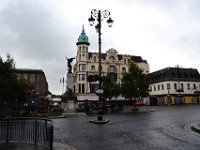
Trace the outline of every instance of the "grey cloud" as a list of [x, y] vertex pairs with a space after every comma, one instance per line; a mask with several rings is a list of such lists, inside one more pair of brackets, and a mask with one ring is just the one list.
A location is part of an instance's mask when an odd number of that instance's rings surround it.
[[[53, 54], [57, 53], [57, 54], [62, 52], [64, 48], [64, 44], [68, 45], [67, 44], [67, 40], [71, 40], [70, 37], [71, 36], [70, 31], [71, 30], [67, 31], [68, 25], [64, 26], [62, 21], [57, 18], [50, 9], [46, 8], [38, 3], [27, 1], [27, 2], [23, 1], [23, 4], [19, 2], [13, 4], [7, 9], [0, 14], [0, 21], [7, 30], [7, 32], [12, 34], [6, 36], [10, 36], [14, 35], [13, 44], [16, 46], [20, 47], [21, 52], [23, 52], [25, 56], [29, 56], [32, 54], [33, 58], [35, 56], [38, 58], [43, 57], [47, 55], [52, 56], [56, 56]], [[5, 37], [0, 37], [3, 38]]]
[[[71, 43], [72, 39], [77, 39], [76, 35], [74, 35], [73, 28], [67, 20], [62, 20], [56, 16], [56, 9], [52, 11], [52, 8], [47, 5], [44, 5], [38, 1], [16, 1], [9, 4], [9, 7], [0, 12], [0, 26], [3, 28], [0, 31], [0, 40], [1, 48], [5, 53], [9, 52], [13, 56], [16, 62], [17, 66], [23, 68], [28, 66], [34, 68], [43, 69], [45, 72], [50, 85], [50, 89], [52, 89], [54, 85], [51, 83], [59, 81], [60, 76], [63, 76], [66, 72], [66, 62], [65, 58], [67, 54], [69, 58], [70, 57], [75, 55], [75, 43]], [[74, 49], [71, 48], [73, 45]], [[17, 63], [20, 62], [20, 64]]]

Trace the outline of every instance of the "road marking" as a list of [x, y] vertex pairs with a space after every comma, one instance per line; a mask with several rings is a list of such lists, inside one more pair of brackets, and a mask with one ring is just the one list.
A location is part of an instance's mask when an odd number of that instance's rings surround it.
[[58, 146], [64, 148], [68, 150], [78, 150], [68, 145], [62, 143], [56, 142], [54, 142], [56, 145], [57, 148]]
[[185, 125], [185, 130], [195, 135], [200, 136], [200, 134], [192, 130], [191, 129], [191, 125]]

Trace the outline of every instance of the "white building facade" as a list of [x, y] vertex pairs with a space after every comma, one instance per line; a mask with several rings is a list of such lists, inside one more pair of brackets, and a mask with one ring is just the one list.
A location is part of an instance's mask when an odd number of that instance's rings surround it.
[[150, 82], [150, 96], [153, 104], [158, 105], [179, 104], [183, 104], [200, 103], [199, 99], [200, 83], [200, 75], [197, 69], [189, 68], [172, 67], [168, 67], [148, 74], [148, 78]]
[[[89, 48], [90, 42], [89, 44], [88, 38], [85, 32], [84, 28], [83, 27], [81, 34], [78, 39], [77, 45], [77, 49], [76, 62], [73, 68], [73, 75], [74, 87], [73, 91], [78, 95], [78, 100], [82, 100], [86, 99], [91, 100], [98, 100], [98, 98], [95, 92], [98, 87], [98, 81], [89, 83], [87, 79], [89, 75], [99, 75], [99, 53], [98, 51], [94, 52], [89, 52]], [[131, 60], [137, 64], [143, 71], [144, 75], [149, 73], [149, 65], [146, 60], [143, 60], [141, 56], [136, 56], [125, 54], [118, 54], [118, 51], [112, 48], [111, 48], [106, 51], [106, 52], [101, 54], [101, 76], [107, 76], [111, 77], [112, 82], [119, 83], [120, 83], [122, 78], [122, 74], [127, 71], [128, 71], [128, 61]]]

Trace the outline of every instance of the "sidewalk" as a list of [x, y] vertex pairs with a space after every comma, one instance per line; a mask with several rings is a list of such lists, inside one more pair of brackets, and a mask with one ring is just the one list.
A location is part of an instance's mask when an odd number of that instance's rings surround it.
[[[10, 143], [6, 144], [4, 143], [0, 143], [0, 150], [47, 150], [49, 149], [45, 147], [40, 145], [35, 146], [34, 144], [24, 143]], [[54, 146], [53, 150], [76, 150], [76, 149], [72, 147], [65, 144], [60, 143], [56, 142], [54, 142], [53, 146], [54, 144]]]
[[54, 150], [76, 150], [76, 149], [68, 145], [62, 143], [54, 142]]
[[1, 143], [0, 146], [0, 150], [47, 150], [47, 148], [43, 146], [37, 145], [36, 147], [34, 144], [22, 143], [12, 143], [4, 144], [6, 143]]

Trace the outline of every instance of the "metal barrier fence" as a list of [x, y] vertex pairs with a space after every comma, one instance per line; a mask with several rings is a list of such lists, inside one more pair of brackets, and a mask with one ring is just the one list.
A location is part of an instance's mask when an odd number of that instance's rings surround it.
[[36, 145], [42, 145], [50, 149], [51, 150], [53, 149], [53, 123], [51, 120], [39, 118], [4, 118], [0, 119], [0, 141], [1, 143], [18, 142], [32, 143]]

